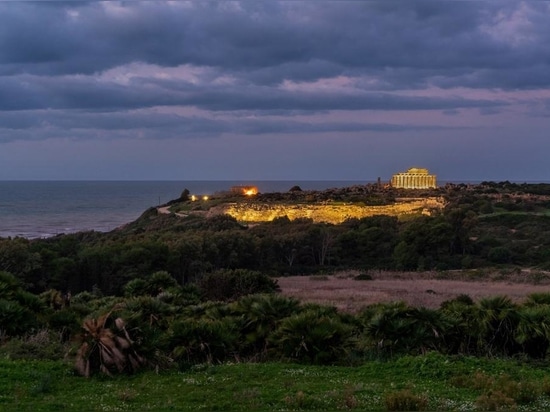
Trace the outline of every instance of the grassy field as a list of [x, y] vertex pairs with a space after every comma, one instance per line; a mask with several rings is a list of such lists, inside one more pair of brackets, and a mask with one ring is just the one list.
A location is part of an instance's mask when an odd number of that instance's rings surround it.
[[186, 371], [159, 373], [145, 372], [132, 376], [82, 378], [74, 375], [70, 367], [61, 362], [0, 360], [0, 411], [55, 411], [60, 410], [131, 411], [206, 410], [210, 411], [275, 410], [443, 410], [456, 411], [479, 410], [522, 410], [527, 411], [546, 410], [550, 408], [550, 375], [547, 364], [529, 364], [514, 360], [455, 358], [434, 354], [425, 356], [400, 358], [386, 362], [372, 361], [357, 367], [323, 367], [276, 363], [262, 364], [244, 363], [195, 366]]

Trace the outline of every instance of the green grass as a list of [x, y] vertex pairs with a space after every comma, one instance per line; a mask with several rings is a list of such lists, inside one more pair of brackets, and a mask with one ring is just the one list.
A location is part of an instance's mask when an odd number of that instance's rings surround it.
[[517, 389], [519, 384], [536, 386], [536, 396], [522, 405], [518, 396], [519, 410], [547, 410], [550, 406], [550, 399], [547, 394], [549, 374], [546, 365], [525, 364], [515, 360], [494, 360], [471, 358], [453, 358], [435, 354], [421, 357], [406, 357], [386, 362], [371, 361], [359, 367], [324, 367], [277, 363], [263, 364], [241, 363], [212, 366], [198, 365], [186, 371], [161, 373], [145, 372], [132, 376], [82, 378], [74, 375], [70, 367], [61, 362], [0, 360], [0, 411], [20, 411], [95, 410], [99, 411], [126, 410], [140, 411], [147, 410], [161, 411], [178, 410], [236, 411], [257, 410], [385, 410], [389, 398], [393, 402], [412, 395], [427, 399], [427, 410], [475, 410], [511, 397], [513, 387]]

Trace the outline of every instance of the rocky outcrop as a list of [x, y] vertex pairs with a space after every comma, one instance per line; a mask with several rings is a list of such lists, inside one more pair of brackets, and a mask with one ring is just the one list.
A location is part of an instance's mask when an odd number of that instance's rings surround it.
[[353, 204], [332, 204], [328, 202], [324, 204], [288, 204], [282, 203], [244, 202], [224, 204], [210, 210], [209, 215], [224, 213], [229, 215], [242, 222], [251, 223], [265, 222], [286, 216], [291, 220], [302, 218], [308, 218], [316, 222], [324, 222], [338, 224], [353, 218], [362, 218], [377, 215], [401, 216], [415, 214], [431, 215], [434, 211], [442, 209], [445, 205], [444, 199], [437, 197], [428, 197], [430, 198], [398, 199], [394, 204], [378, 206], [364, 206]]

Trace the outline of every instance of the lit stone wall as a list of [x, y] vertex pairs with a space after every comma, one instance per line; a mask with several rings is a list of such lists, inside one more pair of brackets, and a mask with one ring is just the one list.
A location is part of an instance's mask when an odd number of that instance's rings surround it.
[[431, 197], [423, 199], [404, 199], [392, 205], [380, 206], [341, 205], [291, 204], [270, 204], [251, 202], [246, 202], [222, 205], [209, 210], [208, 215], [227, 214], [242, 222], [252, 223], [266, 222], [285, 216], [292, 220], [300, 218], [309, 218], [316, 222], [325, 222], [335, 224], [341, 223], [348, 219], [354, 218], [358, 219], [376, 215], [400, 216], [414, 214], [421, 214], [430, 215], [435, 210], [440, 210], [446, 205], [442, 198]]
[[417, 189], [423, 189], [436, 188], [436, 175], [430, 175], [427, 169], [416, 168], [412, 168], [405, 172], [399, 173], [392, 176], [391, 185], [396, 188]]

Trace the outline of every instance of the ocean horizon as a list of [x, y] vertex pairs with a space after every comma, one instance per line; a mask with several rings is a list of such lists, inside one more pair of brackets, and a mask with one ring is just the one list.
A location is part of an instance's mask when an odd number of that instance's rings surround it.
[[[77, 180], [49, 181], [8, 180], [0, 182], [0, 238], [21, 237], [30, 239], [51, 237], [55, 235], [88, 231], [108, 232], [135, 220], [146, 210], [179, 198], [184, 189], [188, 189], [192, 195], [209, 195], [229, 190], [234, 185], [256, 185], [260, 192], [285, 192], [297, 184], [304, 190], [318, 190], [368, 184], [376, 181], [340, 180], [309, 181], [299, 180], [252, 180], [182, 181], [178, 180], [160, 181], [129, 181], [115, 180], [111, 181]], [[452, 181], [448, 183], [481, 183]], [[441, 186], [447, 182], [438, 182]]]
[[135, 220], [146, 210], [179, 198], [184, 189], [188, 189], [191, 194], [208, 195], [230, 190], [231, 186], [240, 185], [256, 185], [261, 192], [276, 192], [287, 191], [296, 184], [304, 190], [322, 190], [330, 188], [370, 183], [366, 181], [273, 181], [243, 180], [197, 181], [120, 181], [67, 180], [59, 181], [44, 181], [12, 180], [0, 182], [0, 238], [21, 237], [30, 239], [51, 237], [59, 234], [74, 233], [82, 231], [94, 231], [107, 232]]

